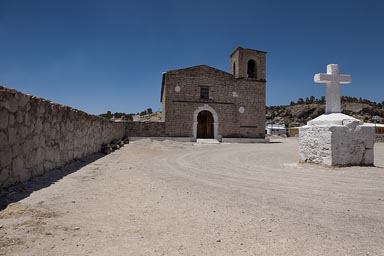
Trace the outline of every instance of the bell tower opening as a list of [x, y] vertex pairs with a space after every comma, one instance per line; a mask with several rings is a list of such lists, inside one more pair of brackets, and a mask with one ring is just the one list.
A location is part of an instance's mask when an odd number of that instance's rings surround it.
[[233, 76], [237, 77], [236, 76], [236, 62], [233, 62], [232, 71]]
[[231, 74], [237, 79], [252, 79], [261, 81], [265, 81], [266, 77], [266, 52], [257, 50], [250, 49], [239, 47], [237, 47], [230, 56], [230, 66]]
[[247, 66], [247, 72], [248, 78], [257, 78], [257, 69], [255, 61], [251, 59], [251, 60], [248, 61]]

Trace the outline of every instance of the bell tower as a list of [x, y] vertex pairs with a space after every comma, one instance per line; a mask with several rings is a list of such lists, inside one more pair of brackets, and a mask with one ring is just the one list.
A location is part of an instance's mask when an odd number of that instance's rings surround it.
[[231, 73], [235, 78], [250, 79], [261, 81], [265, 81], [266, 77], [266, 52], [257, 50], [248, 49], [240, 47], [237, 47], [230, 56]]

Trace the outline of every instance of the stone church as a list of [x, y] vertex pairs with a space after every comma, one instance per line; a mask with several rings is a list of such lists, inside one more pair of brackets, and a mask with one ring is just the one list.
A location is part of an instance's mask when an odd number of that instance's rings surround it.
[[266, 52], [238, 47], [230, 54], [230, 73], [206, 65], [202, 65], [176, 70], [172, 70], [164, 73], [162, 79], [161, 98], [164, 126], [162, 133], [166, 136], [173, 137], [188, 137], [194, 140], [200, 138], [214, 138], [220, 141], [228, 141], [234, 138], [265, 139], [265, 108], [266, 74]]

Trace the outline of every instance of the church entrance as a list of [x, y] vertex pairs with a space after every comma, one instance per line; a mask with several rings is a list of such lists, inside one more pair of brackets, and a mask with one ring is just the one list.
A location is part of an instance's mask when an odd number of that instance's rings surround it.
[[198, 121], [197, 128], [197, 138], [214, 138], [214, 134], [213, 117], [211, 112], [207, 111], [200, 111], [197, 117], [197, 123]]

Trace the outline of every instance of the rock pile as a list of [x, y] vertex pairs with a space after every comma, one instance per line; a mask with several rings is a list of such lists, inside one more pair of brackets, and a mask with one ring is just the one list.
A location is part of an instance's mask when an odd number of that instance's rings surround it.
[[113, 140], [111, 143], [107, 144], [103, 144], [101, 150], [101, 152], [105, 154], [109, 154], [114, 151], [119, 149], [125, 145], [125, 144], [129, 144], [129, 138], [127, 137], [122, 138], [124, 139], [118, 140]]

